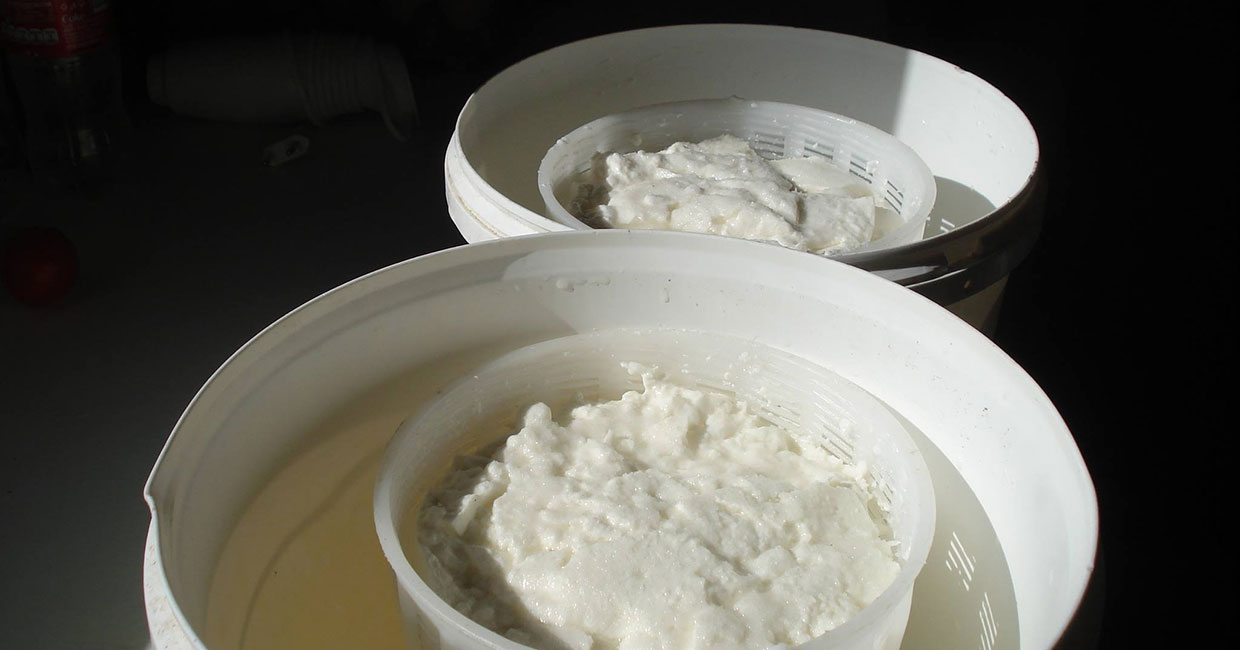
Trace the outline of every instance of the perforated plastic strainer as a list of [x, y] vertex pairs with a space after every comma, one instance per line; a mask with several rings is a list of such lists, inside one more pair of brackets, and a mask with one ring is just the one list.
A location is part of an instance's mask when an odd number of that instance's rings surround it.
[[617, 398], [625, 391], [640, 388], [640, 379], [621, 365], [627, 361], [659, 366], [669, 381], [732, 395], [745, 400], [770, 422], [817, 437], [827, 449], [850, 462], [865, 464], [877, 487], [877, 504], [897, 543], [896, 552], [903, 565], [895, 580], [875, 601], [843, 625], [799, 647], [803, 650], [843, 649], [892, 650], [899, 647], [908, 618], [913, 582], [926, 560], [933, 535], [936, 508], [929, 472], [918, 448], [897, 420], [875, 398], [836, 374], [796, 356], [743, 339], [699, 332], [657, 330], [613, 330], [559, 338], [519, 349], [466, 376], [402, 425], [385, 453], [376, 487], [375, 515], [379, 541], [397, 579], [405, 627], [414, 641], [437, 640], [430, 646], [451, 650], [520, 650], [526, 648], [469, 620], [436, 595], [417, 571], [426, 570], [414, 527], [424, 494], [441, 482], [456, 456], [472, 452], [505, 434], [517, 431], [524, 409], [537, 402], [547, 403], [558, 417], [574, 404]]
[[876, 239], [849, 252], [875, 251], [920, 241], [936, 195], [935, 179], [929, 168], [911, 148], [878, 128], [835, 113], [792, 104], [731, 98], [675, 102], [652, 105], [598, 118], [568, 133], [549, 148], [538, 169], [538, 184], [549, 218], [575, 229], [590, 229], [569, 211], [578, 183], [589, 173], [594, 153], [658, 151], [676, 142], [698, 142], [727, 133], [746, 140], [754, 150], [767, 159], [819, 156], [831, 161], [833, 165], [863, 181], [898, 218], [889, 222], [880, 218], [876, 226]]

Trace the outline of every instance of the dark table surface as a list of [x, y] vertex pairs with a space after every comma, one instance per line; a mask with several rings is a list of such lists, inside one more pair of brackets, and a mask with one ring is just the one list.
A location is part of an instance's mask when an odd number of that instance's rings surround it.
[[[1228, 190], [1235, 185], [1236, 156], [1222, 163], [1208, 151], [1235, 151], [1234, 69], [1199, 84], [1187, 72], [1235, 63], [1235, 9], [1140, 16], [1119, 34], [1112, 10], [1055, 5], [973, 8], [890, 2], [810, 10], [697, 3], [635, 3], [636, 10], [602, 21], [557, 1], [528, 12], [496, 3], [476, 2], [477, 13], [454, 17], [451, 2], [367, 3], [347, 16], [332, 2], [310, 2], [299, 12], [275, 2], [257, 3], [250, 32], [283, 24], [368, 30], [400, 42], [412, 69], [422, 122], [409, 143], [395, 142], [375, 118], [343, 119], [323, 127], [219, 124], [175, 117], [145, 102], [140, 83], [126, 81], [127, 100], [134, 123], [133, 164], [97, 197], [48, 193], [19, 169], [0, 173], [0, 240], [28, 224], [58, 227], [75, 244], [82, 264], [77, 284], [63, 302], [34, 309], [0, 294], [0, 648], [141, 648], [147, 643], [139, 568], [148, 518], [141, 487], [175, 419], [213, 370], [252, 335], [299, 304], [359, 275], [420, 254], [464, 243], [445, 213], [441, 160], [456, 112], [470, 91], [503, 67], [539, 50], [582, 37], [641, 25], [722, 21], [789, 24], [854, 33], [929, 52], [989, 80], [1025, 109], [1039, 134], [1049, 191], [1045, 225], [1038, 246], [1011, 277], [995, 340], [1041, 384], [1073, 430], [1099, 492], [1104, 597], [1096, 628], [1098, 648], [1126, 647], [1130, 637], [1177, 648], [1222, 632], [1237, 603], [1235, 593], [1212, 585], [1236, 580], [1235, 554], [1224, 531], [1234, 431], [1224, 380], [1236, 359], [1236, 221]], [[179, 39], [229, 32], [236, 2], [213, 7], [147, 1], [118, 9], [128, 80], [138, 79], [145, 55]], [[259, 165], [260, 148], [294, 132], [312, 138], [311, 154], [282, 168]], [[376, 22], [373, 14], [409, 4], [409, 20]], [[1196, 33], [1187, 50], [1169, 37]], [[1183, 97], [1195, 98], [1185, 121]]]

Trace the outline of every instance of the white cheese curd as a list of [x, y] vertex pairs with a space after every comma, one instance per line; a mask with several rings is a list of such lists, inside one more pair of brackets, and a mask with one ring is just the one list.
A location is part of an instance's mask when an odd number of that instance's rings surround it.
[[586, 180], [577, 186], [577, 196], [569, 210], [584, 221], [597, 227], [676, 230], [772, 241], [790, 248], [828, 254], [846, 252], [881, 236], [883, 228], [876, 229], [876, 218], [884, 224], [899, 216], [882, 207], [867, 183], [818, 156], [766, 161], [743, 140], [727, 134], [698, 143], [678, 142], [658, 152], [596, 154]]
[[616, 401], [575, 407], [561, 426], [544, 403], [529, 407], [520, 431], [501, 441], [488, 457], [468, 457], [424, 503], [417, 524], [427, 567], [422, 574], [434, 591], [471, 619], [512, 639], [545, 650], [722, 650], [784, 648], [799, 644], [839, 626], [871, 602], [893, 581], [900, 568], [887, 529], [869, 514], [875, 491], [864, 468], [843, 462], [810, 437], [773, 426], [732, 396], [681, 387], [661, 380], [653, 369], [642, 369], [643, 389], [626, 393]]

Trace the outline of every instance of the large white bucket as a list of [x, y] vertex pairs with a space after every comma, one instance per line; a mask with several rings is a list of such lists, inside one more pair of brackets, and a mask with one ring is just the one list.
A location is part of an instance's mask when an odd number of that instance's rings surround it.
[[1036, 239], [1042, 215], [1041, 192], [1036, 173], [1040, 153], [1036, 133], [1021, 109], [989, 83], [945, 61], [923, 53], [853, 36], [798, 28], [752, 25], [688, 25], [628, 31], [584, 40], [545, 51], [508, 68], [479, 88], [462, 108], [445, 156], [445, 182], [449, 213], [465, 239], [471, 242], [568, 228], [548, 217], [536, 178], [541, 159], [558, 138], [597, 118], [656, 103], [733, 97], [795, 104], [848, 116], [891, 134], [913, 149], [936, 176], [937, 197], [921, 242], [877, 251], [840, 256], [843, 260], [915, 289], [985, 331], [993, 330], [1008, 272], [1024, 258]]
[[378, 456], [394, 430], [421, 402], [472, 366], [528, 343], [601, 328], [665, 326], [745, 337], [796, 354], [833, 370], [873, 394], [903, 420], [922, 450], [936, 487], [937, 526], [927, 565], [916, 581], [904, 648], [1050, 648], [1072, 618], [1093, 568], [1098, 519], [1093, 486], [1070, 434], [1048, 398], [1018, 366], [975, 329], [913, 292], [847, 265], [761, 243], [671, 232], [590, 231], [507, 239], [435, 253], [381, 270], [326, 293], [273, 324], [236, 353], [211, 377], [178, 422], [151, 475], [145, 494], [153, 513], [145, 576], [152, 633], [159, 648], [396, 647], [401, 632], [396, 590], [375, 538], [370, 499]]

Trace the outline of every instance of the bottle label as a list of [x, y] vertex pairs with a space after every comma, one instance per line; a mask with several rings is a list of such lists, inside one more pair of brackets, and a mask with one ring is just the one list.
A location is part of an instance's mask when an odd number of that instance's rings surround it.
[[113, 37], [110, 0], [0, 0], [0, 36], [12, 53], [35, 57], [60, 57], [71, 56], [111, 41]]

